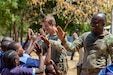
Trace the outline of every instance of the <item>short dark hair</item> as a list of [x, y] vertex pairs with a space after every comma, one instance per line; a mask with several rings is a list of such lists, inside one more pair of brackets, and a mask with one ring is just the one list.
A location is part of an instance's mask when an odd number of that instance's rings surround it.
[[45, 70], [45, 74], [48, 75], [48, 73], [51, 73], [49, 67], [51, 64], [52, 66], [51, 62], [50, 64], [47, 64]]
[[5, 66], [10, 69], [16, 66], [14, 63], [15, 63], [16, 57], [18, 55], [17, 52], [16, 52], [13, 50], [9, 50], [3, 53], [5, 54], [2, 56], [3, 61]]
[[18, 50], [18, 48], [17, 43], [19, 42], [13, 42], [9, 44], [7, 49], [10, 50], [16, 50], [14, 51]]
[[2, 41], [1, 43], [1, 47], [3, 51], [7, 50], [8, 45], [12, 42], [8, 41]]
[[14, 40], [10, 37], [6, 37], [2, 38], [2, 41], [0, 42], [8, 41], [12, 42]]

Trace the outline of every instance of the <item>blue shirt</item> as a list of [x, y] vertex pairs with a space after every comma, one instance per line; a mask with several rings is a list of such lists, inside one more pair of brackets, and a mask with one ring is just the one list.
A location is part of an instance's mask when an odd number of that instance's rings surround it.
[[99, 74], [97, 75], [113, 75], [113, 64], [110, 65], [100, 70]]
[[28, 54], [24, 53], [23, 56], [20, 57], [20, 65], [26, 67], [39, 67], [40, 61], [38, 59], [34, 59], [29, 56]]
[[3, 61], [2, 62], [3, 51], [0, 51], [0, 74], [2, 70], [4, 67], [5, 67]]

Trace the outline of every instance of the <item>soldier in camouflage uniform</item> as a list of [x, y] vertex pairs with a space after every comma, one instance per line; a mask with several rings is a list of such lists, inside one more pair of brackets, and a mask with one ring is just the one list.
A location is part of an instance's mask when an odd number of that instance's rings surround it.
[[[66, 75], [68, 68], [68, 64], [66, 56], [66, 51], [64, 47], [60, 44], [59, 47], [59, 49], [55, 49], [52, 45], [51, 54], [51, 59], [54, 61], [60, 71], [61, 70], [63, 73], [63, 75]], [[55, 25], [56, 25], [56, 24], [55, 20], [53, 16], [49, 14], [50, 15], [47, 15], [44, 19], [42, 23], [42, 27], [48, 34], [46, 36], [49, 40], [53, 40], [58, 41], [57, 35], [56, 32], [57, 29]], [[43, 43], [42, 47], [43, 45], [43, 50], [47, 50], [47, 48]]]
[[[106, 19], [106, 15], [103, 13], [98, 13], [96, 14], [92, 17], [90, 25], [91, 25], [91, 32], [87, 32], [83, 34], [76, 40], [75, 40], [71, 43], [70, 43], [65, 39], [66, 37], [66, 33], [61, 29], [62, 28], [58, 26], [57, 29], [58, 30], [57, 33], [58, 38], [61, 40], [62, 44], [66, 49], [67, 50], [71, 52], [74, 52], [78, 50], [82, 47], [84, 47], [84, 55], [82, 67], [81, 75], [98, 75], [99, 72], [101, 68], [102, 68], [110, 64], [111, 64], [111, 63], [113, 60], [113, 55], [112, 57], [113, 53], [112, 49], [113, 43], [113, 35], [112, 35], [108, 32], [104, 30], [104, 25], [105, 25], [107, 20]], [[54, 43], [56, 45], [59, 43], [56, 43], [58, 42]]]

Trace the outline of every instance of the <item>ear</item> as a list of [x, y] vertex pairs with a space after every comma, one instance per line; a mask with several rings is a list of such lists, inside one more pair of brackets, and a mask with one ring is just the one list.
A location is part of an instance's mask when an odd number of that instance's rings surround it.
[[13, 62], [13, 66], [16, 66], [16, 58]]
[[17, 65], [18, 67], [19, 63], [18, 59], [15, 59], [15, 62], [13, 63], [16, 67]]

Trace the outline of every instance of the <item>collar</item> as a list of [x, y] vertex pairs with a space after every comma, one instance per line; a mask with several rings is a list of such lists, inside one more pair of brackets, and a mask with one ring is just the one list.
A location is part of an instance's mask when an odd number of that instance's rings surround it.
[[53, 35], [48, 34], [48, 36], [56, 36], [58, 34], [54, 33]]
[[103, 37], [109, 34], [111, 34], [106, 30], [104, 30], [102, 34], [98, 35], [95, 35], [92, 31], [91, 33], [93, 36], [98, 37]]

